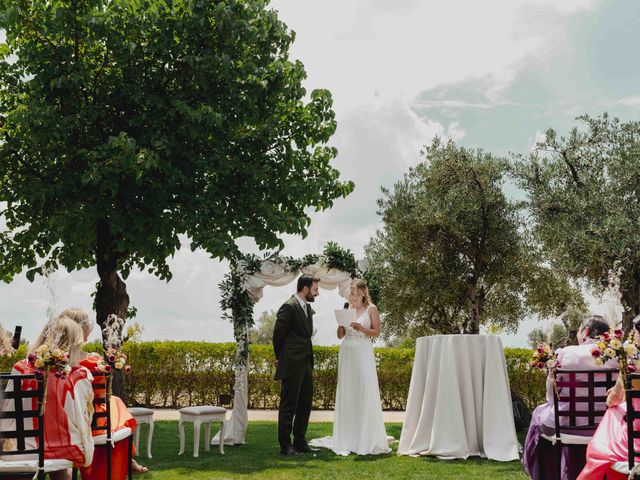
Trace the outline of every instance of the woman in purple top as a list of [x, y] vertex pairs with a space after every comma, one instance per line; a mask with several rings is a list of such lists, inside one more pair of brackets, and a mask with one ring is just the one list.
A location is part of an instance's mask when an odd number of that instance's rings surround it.
[[[542, 480], [554, 478], [554, 468], [555, 462], [554, 451], [550, 443], [545, 441], [540, 442], [541, 434], [550, 435], [555, 434], [554, 423], [554, 406], [553, 397], [554, 393], [551, 375], [548, 376], [546, 386], [546, 403], [540, 405], [533, 411], [530, 425], [525, 442], [523, 458], [524, 470], [535, 480]], [[556, 351], [559, 368], [575, 369], [616, 368], [615, 363], [608, 363], [600, 367], [596, 367], [591, 351], [593, 347], [594, 340], [609, 330], [609, 326], [602, 316], [594, 315], [582, 321], [577, 334], [578, 345], [567, 346]], [[584, 455], [571, 455], [573, 450], [563, 446], [562, 459], [562, 480], [572, 480], [576, 478], [584, 465]], [[566, 403], [560, 401], [559, 406], [560, 411], [567, 409]]]

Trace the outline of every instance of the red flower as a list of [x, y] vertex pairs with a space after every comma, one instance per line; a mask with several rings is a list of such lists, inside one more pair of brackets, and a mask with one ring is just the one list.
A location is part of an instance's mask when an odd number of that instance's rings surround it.
[[104, 369], [105, 373], [110, 373], [112, 369], [110, 365], [105, 365]]
[[591, 350], [591, 355], [596, 358], [601, 356], [601, 353], [599, 349], [597, 348], [595, 348]]
[[636, 371], [636, 368], [634, 364], [628, 364], [627, 367], [628, 372], [632, 373]]
[[610, 335], [609, 332], [604, 332], [602, 336], [605, 341], [608, 341], [610, 339]]
[[544, 354], [545, 351], [543, 346], [539, 346], [537, 349], [538, 353], [540, 354]]
[[129, 365], [125, 365], [124, 370], [124, 371], [126, 374], [130, 373], [131, 369], [131, 366]]
[[543, 362], [539, 362], [538, 364], [538, 368], [542, 369], [543, 368], [545, 367], [545, 363]]
[[614, 332], [614, 334], [616, 337], [620, 339], [623, 338], [624, 334], [623, 330], [619, 329], [616, 329]]

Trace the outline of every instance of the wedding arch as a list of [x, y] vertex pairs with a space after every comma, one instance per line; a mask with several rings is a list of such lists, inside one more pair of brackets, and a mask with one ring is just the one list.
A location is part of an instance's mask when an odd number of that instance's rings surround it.
[[[276, 253], [260, 258], [254, 255], [242, 254], [233, 262], [229, 271], [219, 286], [222, 294], [221, 305], [225, 317], [233, 322], [237, 350], [235, 362], [235, 375], [233, 409], [230, 419], [225, 427], [224, 444], [244, 444], [248, 419], [249, 330], [253, 325], [253, 306], [262, 298], [264, 286], [283, 286], [295, 281], [300, 274], [308, 274], [320, 278], [320, 287], [329, 290], [338, 289], [338, 295], [347, 299], [351, 282], [360, 272], [358, 265], [352, 253], [333, 242], [328, 242], [320, 255], [310, 254], [298, 259], [284, 256]], [[219, 431], [210, 443], [219, 444]]]

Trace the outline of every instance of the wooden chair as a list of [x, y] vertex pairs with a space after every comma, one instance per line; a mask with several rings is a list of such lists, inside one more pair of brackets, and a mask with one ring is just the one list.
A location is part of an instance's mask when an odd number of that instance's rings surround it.
[[[110, 383], [112, 379], [110, 375], [103, 373], [95, 372], [93, 385], [94, 394], [94, 398], [93, 402], [95, 410], [92, 421], [93, 437], [95, 448], [106, 448], [107, 468], [107, 472], [106, 480], [111, 480], [112, 449], [117, 442], [124, 441], [128, 441], [128, 479], [132, 480], [132, 457], [133, 433], [130, 428], [126, 427], [112, 433], [111, 426]], [[104, 431], [105, 434], [95, 435], [95, 430], [100, 431]], [[104, 377], [104, 382], [96, 381], [99, 377]]]
[[[561, 480], [562, 447], [581, 446], [586, 447], [606, 410], [606, 400], [607, 390], [613, 387], [618, 375], [618, 369], [596, 369], [592, 370], [576, 369], [558, 369], [554, 372], [558, 395], [554, 395], [554, 435], [542, 435], [542, 438], [552, 443], [555, 448], [555, 472], [557, 480]], [[559, 406], [560, 402], [566, 403], [567, 408], [560, 410]]]
[[[40, 412], [44, 394], [44, 380], [34, 375], [25, 375], [5, 373], [0, 373], [0, 384], [5, 400], [13, 401], [14, 409], [4, 409], [0, 414], [1, 421], [0, 438], [3, 442], [10, 441], [15, 442], [15, 449], [8, 450], [3, 449], [2, 456], [37, 455], [37, 459], [29, 460], [20, 459], [12, 461], [0, 460], [0, 478], [14, 477], [36, 478], [40, 480], [44, 480], [46, 473], [70, 469], [74, 466], [70, 460], [60, 459], [49, 459], [45, 460], [44, 417]], [[24, 389], [24, 382], [37, 382], [36, 388]], [[33, 408], [33, 398], [37, 399]]]

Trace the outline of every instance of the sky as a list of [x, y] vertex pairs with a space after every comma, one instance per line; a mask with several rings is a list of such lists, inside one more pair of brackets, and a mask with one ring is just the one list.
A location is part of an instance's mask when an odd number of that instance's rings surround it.
[[[575, 117], [586, 112], [595, 116], [606, 111], [627, 121], [640, 117], [640, 68], [632, 55], [640, 44], [640, 2], [589, 0], [497, 0], [481, 2], [473, 0], [432, 1], [428, 0], [275, 0], [270, 5], [297, 35], [290, 54], [304, 63], [307, 72], [306, 89], [325, 88], [332, 92], [338, 127], [330, 143], [340, 151], [334, 163], [344, 179], [353, 180], [357, 186], [349, 197], [336, 201], [332, 210], [313, 214], [307, 238], [284, 235], [286, 255], [297, 256], [319, 252], [327, 241], [334, 241], [363, 258], [365, 245], [381, 225], [376, 209], [381, 187], [390, 187], [421, 159], [420, 149], [436, 135], [454, 139], [460, 145], [482, 148], [497, 154], [526, 153], [549, 126], [563, 133], [576, 124]], [[222, 318], [218, 286], [229, 265], [209, 258], [205, 252], [182, 248], [170, 262], [174, 277], [168, 284], [142, 272], [133, 272], [127, 281], [128, 291], [145, 339], [233, 341], [231, 324]], [[34, 338], [49, 314], [71, 306], [90, 310], [97, 277], [95, 268], [72, 273], [60, 271], [31, 283], [21, 274], [10, 284], [0, 284], [0, 322], [9, 329], [18, 324], [23, 326], [23, 338]], [[335, 291], [321, 290], [315, 309], [316, 344], [337, 344], [332, 310], [343, 304]], [[265, 296], [255, 307], [256, 319], [263, 311], [274, 310], [295, 291], [292, 286], [265, 289]], [[504, 345], [525, 347], [527, 332], [540, 325], [534, 318], [523, 321], [517, 334], [501, 335]], [[593, 313], [611, 314], [617, 311], [615, 298], [590, 298]], [[250, 238], [238, 240], [243, 251], [258, 252]]]

